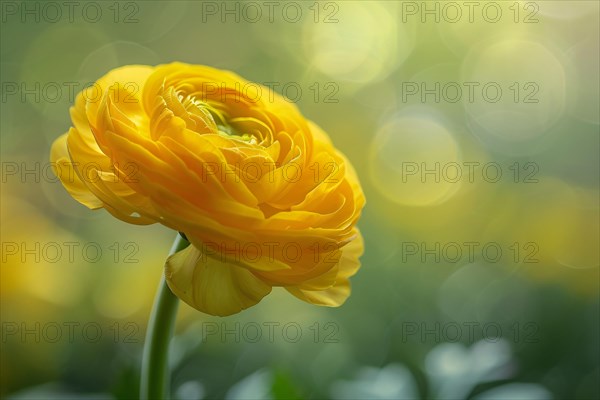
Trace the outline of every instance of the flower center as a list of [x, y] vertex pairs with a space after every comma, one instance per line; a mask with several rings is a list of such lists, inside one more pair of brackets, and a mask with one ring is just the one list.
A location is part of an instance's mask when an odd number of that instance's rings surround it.
[[218, 104], [211, 104], [211, 101], [206, 102], [198, 100], [193, 96], [189, 95], [184, 98], [180, 95], [180, 100], [188, 113], [203, 118], [209, 117], [212, 125], [216, 127], [218, 134], [230, 138], [234, 138], [249, 143], [254, 144], [258, 143], [256, 137], [250, 133], [239, 130], [239, 124], [237, 127], [230, 124], [230, 120], [227, 115], [218, 109]]

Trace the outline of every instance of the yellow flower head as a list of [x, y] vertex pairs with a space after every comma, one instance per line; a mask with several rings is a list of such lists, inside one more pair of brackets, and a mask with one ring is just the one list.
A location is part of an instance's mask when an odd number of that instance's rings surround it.
[[256, 304], [276, 286], [281, 286], [300, 299], [319, 305], [339, 306], [350, 294], [349, 279], [358, 269], [364, 243], [356, 225], [365, 201], [356, 173], [345, 157], [333, 147], [327, 135], [316, 125], [302, 116], [294, 105], [263, 87], [247, 81], [232, 73], [203, 66], [174, 63], [160, 66], [127, 66], [113, 70], [78, 95], [71, 113], [73, 127], [53, 143], [51, 154], [55, 172], [71, 195], [90, 209], [104, 208], [119, 219], [136, 224], [160, 223], [185, 234], [192, 245], [170, 257], [166, 266], [167, 282], [172, 291], [185, 302], [199, 310], [214, 315], [231, 315]]

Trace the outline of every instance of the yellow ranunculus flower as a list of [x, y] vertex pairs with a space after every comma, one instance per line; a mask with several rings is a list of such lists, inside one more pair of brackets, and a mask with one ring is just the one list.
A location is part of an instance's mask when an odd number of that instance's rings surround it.
[[203, 66], [174, 63], [160, 66], [127, 66], [113, 70], [79, 95], [71, 112], [73, 127], [53, 144], [51, 154], [56, 173], [73, 198], [92, 209], [104, 208], [121, 220], [137, 224], [159, 223], [185, 234], [192, 245], [168, 258], [166, 269], [167, 284], [177, 296], [200, 311], [215, 315], [230, 315], [256, 304], [276, 286], [281, 286], [300, 299], [319, 305], [338, 306], [350, 295], [349, 277], [356, 273], [364, 243], [356, 225], [365, 201], [356, 173], [345, 157], [334, 148], [326, 134], [316, 125], [302, 116], [294, 105], [263, 87], [247, 81], [232, 73]]

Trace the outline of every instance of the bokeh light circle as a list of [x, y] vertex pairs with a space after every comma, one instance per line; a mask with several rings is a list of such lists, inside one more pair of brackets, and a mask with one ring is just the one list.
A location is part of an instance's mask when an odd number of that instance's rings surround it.
[[568, 71], [568, 108], [571, 115], [582, 120], [596, 124], [600, 124], [600, 97], [598, 93], [600, 85], [600, 59], [599, 54], [600, 40], [596, 29], [596, 34], [585, 39], [570, 48], [567, 52], [568, 57], [570, 61]]
[[[594, 13], [598, 15], [600, 2], [592, 1], [542, 1], [529, 5], [529, 12], [530, 14], [534, 12], [543, 17], [548, 17], [565, 20], [572, 20]], [[532, 2], [524, 2], [527, 3], [534, 3]]]
[[[449, 171], [460, 164], [461, 158], [459, 145], [448, 128], [436, 120], [417, 113], [394, 116], [379, 129], [372, 142], [369, 153], [369, 171], [372, 182], [383, 196], [396, 203], [408, 206], [429, 206], [443, 203], [459, 189], [460, 181], [454, 181], [456, 175], [455, 170]], [[451, 176], [451, 180], [444, 179], [445, 174]], [[440, 172], [428, 173], [429, 170]]]
[[83, 61], [80, 65], [78, 73], [81, 80], [84, 81], [93, 82], [107, 73], [107, 71], [126, 65], [136, 64], [147, 65], [155, 65], [159, 63], [159, 57], [154, 51], [146, 47], [136, 43], [123, 41], [114, 41], [93, 50]]
[[558, 56], [545, 45], [533, 39], [518, 38], [502, 39], [481, 46], [470, 53], [464, 60], [462, 70], [462, 82], [473, 87], [472, 95], [465, 97], [463, 101], [471, 131], [491, 149], [512, 155], [524, 155], [537, 145], [560, 119], [564, 113], [566, 96], [566, 76], [564, 67]]
[[76, 94], [84, 88], [85, 82], [78, 80], [77, 73], [82, 61], [82, 54], [88, 54], [90, 49], [96, 48], [106, 42], [107, 38], [102, 32], [91, 27], [74, 25], [67, 26], [55, 26], [48, 29], [33, 41], [25, 53], [20, 74], [21, 82], [32, 94], [25, 97], [28, 103], [37, 109], [46, 119], [54, 121], [63, 121], [68, 114], [67, 110], [72, 104]]
[[[342, 4], [339, 11], [339, 22], [315, 24], [312, 20], [306, 22], [304, 29], [305, 40], [303, 44], [308, 63], [323, 73], [333, 78], [352, 82], [365, 83], [378, 80], [388, 75], [394, 67], [404, 62], [412, 51], [415, 44], [415, 33], [412, 25], [398, 24], [389, 7], [369, 2], [371, 3], [352, 3], [353, 7], [348, 7]], [[393, 10], [395, 5], [390, 5]]]

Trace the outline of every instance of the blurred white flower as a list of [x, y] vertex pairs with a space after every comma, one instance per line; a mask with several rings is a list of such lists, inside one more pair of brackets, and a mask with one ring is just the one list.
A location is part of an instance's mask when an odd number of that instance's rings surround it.
[[334, 383], [331, 388], [331, 397], [334, 399], [348, 399], [357, 400], [361, 399], [378, 400], [419, 399], [418, 393], [414, 379], [409, 370], [400, 364], [390, 364], [381, 369], [373, 367], [364, 367], [359, 370], [356, 380], [348, 381], [341, 380]]
[[[425, 368], [430, 388], [428, 392], [430, 398], [451, 400], [466, 399], [475, 387], [481, 383], [507, 379], [514, 375], [516, 369], [510, 346], [506, 341], [500, 339], [495, 342], [481, 340], [468, 348], [461, 344], [453, 343], [443, 343], [432, 349], [426, 357]], [[333, 383], [330, 390], [331, 397], [336, 400], [350, 399], [355, 400], [363, 399], [378, 400], [389, 399], [400, 400], [421, 398], [415, 380], [408, 368], [394, 362], [382, 368], [368, 367], [361, 367], [353, 381], [339, 380]], [[510, 383], [493, 388], [477, 395], [473, 400], [550, 400], [554, 397], [547, 389], [538, 384], [520, 383]]]
[[523, 383], [511, 383], [494, 388], [489, 390], [474, 397], [473, 400], [549, 400], [553, 399], [553, 395], [546, 389], [540, 385]]
[[272, 371], [261, 369], [243, 379], [230, 388], [225, 397], [226, 400], [268, 400], [272, 399], [271, 391], [273, 379]]
[[425, 368], [430, 380], [430, 384], [434, 396], [439, 399], [459, 399], [466, 398], [473, 388], [479, 383], [508, 378], [514, 373], [511, 363], [512, 358], [510, 346], [503, 340], [492, 342], [482, 340], [467, 348], [461, 344], [455, 343], [444, 343], [437, 346], [428, 353], [425, 362]]
[[194, 381], [187, 381], [178, 387], [176, 391], [174, 396], [176, 400], [201, 400], [204, 398], [205, 392], [204, 386], [200, 382]]

